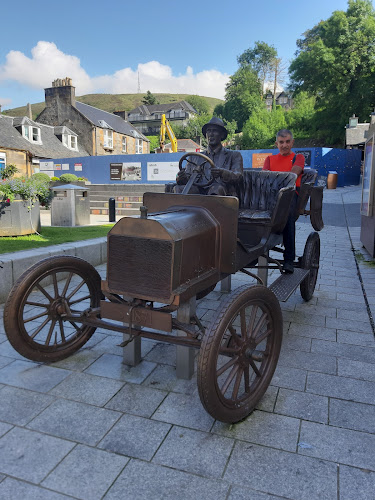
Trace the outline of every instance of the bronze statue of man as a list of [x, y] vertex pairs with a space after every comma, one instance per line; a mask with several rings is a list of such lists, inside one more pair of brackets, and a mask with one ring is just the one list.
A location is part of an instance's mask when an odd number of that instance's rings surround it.
[[[222, 120], [214, 116], [211, 120], [202, 127], [202, 133], [207, 138], [208, 146], [202, 153], [208, 157], [213, 161], [215, 168], [210, 167], [207, 162], [203, 167], [207, 172], [207, 176], [213, 176], [213, 182], [208, 186], [204, 187], [197, 185], [193, 185], [190, 189], [190, 194], [227, 195], [232, 195], [236, 196], [236, 185], [242, 176], [243, 170], [243, 159], [241, 154], [237, 151], [228, 150], [222, 146], [221, 142], [226, 139], [228, 133]], [[178, 173], [176, 180], [175, 192], [181, 193], [188, 181], [194, 168], [192, 164], [188, 163], [185, 168]], [[198, 158], [200, 164], [204, 163], [203, 158]]]

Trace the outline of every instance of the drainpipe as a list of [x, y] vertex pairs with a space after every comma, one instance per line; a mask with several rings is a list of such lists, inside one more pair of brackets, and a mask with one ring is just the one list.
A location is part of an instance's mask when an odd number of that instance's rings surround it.
[[96, 129], [95, 125], [92, 125], [93, 135], [94, 144], [94, 148], [95, 156], [97, 156], [97, 144]]

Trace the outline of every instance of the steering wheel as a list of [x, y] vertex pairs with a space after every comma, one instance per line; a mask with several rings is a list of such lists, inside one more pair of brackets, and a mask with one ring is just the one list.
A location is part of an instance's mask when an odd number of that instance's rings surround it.
[[[210, 186], [214, 182], [214, 178], [211, 172], [211, 168], [215, 168], [214, 162], [207, 156], [201, 153], [197, 152], [187, 153], [180, 158], [179, 163], [179, 168], [180, 172], [184, 167], [182, 165], [183, 161], [187, 160], [190, 165], [193, 165], [193, 169], [191, 173], [191, 179], [194, 175], [194, 179], [191, 184], [202, 188]], [[199, 164], [188, 159], [193, 156], [203, 158], [203, 162]]]

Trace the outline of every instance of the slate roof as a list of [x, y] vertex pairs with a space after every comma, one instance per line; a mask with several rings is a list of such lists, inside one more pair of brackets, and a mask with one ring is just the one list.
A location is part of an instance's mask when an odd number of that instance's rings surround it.
[[149, 139], [138, 131], [136, 128], [119, 116], [112, 113], [107, 112], [86, 104], [76, 101], [76, 106], [77, 110], [87, 118], [91, 123], [97, 127], [104, 128], [102, 121], [106, 122], [114, 131], [119, 133], [137, 138], [149, 142]]
[[[280, 91], [282, 92], [276, 92], [276, 100], [280, 98], [278, 97], [288, 97], [289, 100], [292, 97], [284, 91]], [[274, 95], [270, 92], [266, 94], [266, 99], [272, 98], [273, 96]]]
[[346, 130], [346, 144], [349, 145], [356, 145], [361, 144], [366, 142], [365, 132], [369, 129], [370, 125], [369, 123], [362, 123], [364, 124], [357, 123], [359, 124], [355, 127], [348, 127]]
[[[78, 137], [78, 151], [74, 151], [64, 146], [60, 140], [55, 135], [56, 129], [60, 129], [60, 135], [62, 127], [54, 127], [35, 122], [26, 117], [11, 117], [4, 115], [0, 115], [0, 147], [31, 152], [34, 157], [50, 159], [51, 158], [59, 158], [83, 156], [89, 156], [88, 152], [81, 146]], [[22, 136], [22, 133], [15, 127], [21, 127], [22, 124], [32, 125], [40, 128], [42, 144], [33, 143]], [[63, 127], [71, 134], [76, 135], [75, 133], [70, 131], [67, 127]]]
[[127, 115], [134, 114], [139, 114], [145, 116], [149, 116], [156, 112], [167, 113], [173, 110], [183, 110], [192, 113], [196, 114], [198, 112], [186, 101], [183, 100], [181, 101], [164, 104], [150, 105], [142, 105], [130, 111]]
[[[177, 143], [178, 151], [191, 150], [195, 151], [196, 149], [200, 150], [200, 146], [194, 141], [190, 139], [177, 139]], [[165, 148], [170, 148], [171, 150], [171, 143], [167, 143], [169, 144], [165, 144]]]

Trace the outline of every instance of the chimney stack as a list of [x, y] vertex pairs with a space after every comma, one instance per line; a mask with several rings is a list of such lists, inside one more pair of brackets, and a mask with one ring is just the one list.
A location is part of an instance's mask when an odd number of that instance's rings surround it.
[[125, 121], [128, 121], [128, 112], [126, 111], [115, 111], [112, 113], [120, 117]]
[[27, 109], [26, 114], [29, 119], [32, 120], [32, 112], [30, 103], [27, 103]]
[[52, 87], [45, 89], [45, 99], [46, 107], [50, 107], [55, 106], [61, 103], [63, 105], [70, 105], [75, 107], [75, 88], [72, 84], [72, 79], [68, 77], [64, 79], [57, 79], [52, 82]]

